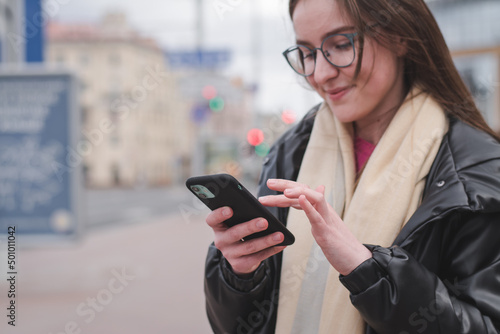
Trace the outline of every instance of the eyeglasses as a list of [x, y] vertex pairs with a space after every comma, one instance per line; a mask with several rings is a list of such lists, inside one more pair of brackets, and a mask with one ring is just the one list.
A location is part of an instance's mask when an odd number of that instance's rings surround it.
[[296, 45], [289, 48], [283, 52], [283, 55], [294, 71], [300, 75], [306, 77], [313, 74], [316, 66], [317, 50], [320, 50], [327, 61], [333, 66], [342, 68], [350, 66], [353, 62], [355, 58], [355, 50], [354, 39], [357, 35], [357, 33], [352, 33], [348, 34], [336, 34], [328, 36], [322, 42], [321, 47], [312, 49], [302, 45]]

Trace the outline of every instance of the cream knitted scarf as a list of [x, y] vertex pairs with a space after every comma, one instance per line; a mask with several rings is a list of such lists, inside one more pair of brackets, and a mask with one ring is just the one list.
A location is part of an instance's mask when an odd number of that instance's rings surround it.
[[[388, 247], [417, 208], [421, 199], [426, 178], [444, 135], [448, 129], [448, 121], [441, 107], [429, 96], [415, 89], [410, 93], [394, 117], [367, 163], [355, 190], [355, 165], [353, 147], [353, 125], [339, 122], [324, 102], [317, 114], [309, 143], [307, 147], [297, 181], [313, 188], [324, 184], [326, 188], [325, 193], [330, 203], [360, 242]], [[296, 244], [284, 250], [276, 333], [281, 334], [318, 333], [364, 334], [365, 324], [359, 313], [351, 304], [348, 291], [339, 281], [338, 274], [327, 261], [312, 237], [310, 224], [303, 211], [290, 209], [287, 227], [296, 235]]]

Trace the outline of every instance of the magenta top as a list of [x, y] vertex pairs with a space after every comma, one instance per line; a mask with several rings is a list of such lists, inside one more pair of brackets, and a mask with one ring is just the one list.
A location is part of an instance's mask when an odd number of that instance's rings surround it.
[[359, 173], [371, 155], [376, 146], [376, 145], [373, 144], [357, 136], [356, 137], [354, 141], [354, 147], [356, 162], [356, 173]]

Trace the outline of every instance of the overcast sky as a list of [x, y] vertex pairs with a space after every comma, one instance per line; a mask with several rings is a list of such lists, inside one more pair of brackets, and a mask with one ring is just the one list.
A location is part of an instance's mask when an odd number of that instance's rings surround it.
[[[305, 89], [299, 78], [291, 72], [281, 53], [294, 42], [293, 30], [287, 12], [287, 0], [203, 0], [203, 46], [208, 49], [230, 49], [233, 53], [233, 60], [226, 73], [232, 76], [241, 76], [248, 82], [259, 81], [258, 109], [268, 112], [278, 112], [283, 109], [291, 109], [302, 115], [320, 99], [314, 93]], [[175, 51], [190, 50], [196, 46], [197, 36], [196, 24], [197, 20], [196, 10], [197, 0], [65, 0], [66, 4], [60, 5], [54, 18], [60, 21], [73, 22], [96, 22], [108, 11], [121, 11], [126, 13], [131, 24], [144, 35], [155, 38], [161, 46], [168, 50]]]

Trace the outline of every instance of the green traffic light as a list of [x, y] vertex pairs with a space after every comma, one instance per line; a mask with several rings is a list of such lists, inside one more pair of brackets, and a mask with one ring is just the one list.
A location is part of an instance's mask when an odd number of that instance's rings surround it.
[[219, 112], [223, 110], [224, 108], [224, 101], [223, 99], [219, 97], [215, 97], [209, 101], [209, 106], [211, 110], [215, 112]]
[[268, 144], [264, 142], [264, 143], [261, 144], [256, 146], [255, 149], [256, 154], [261, 157], [263, 157], [267, 156], [270, 150], [270, 148], [269, 144]]

